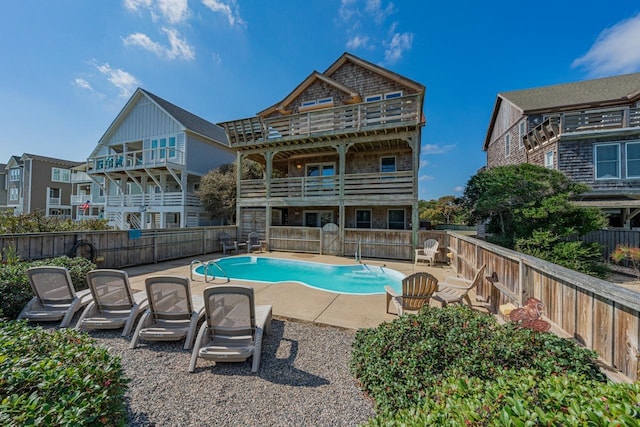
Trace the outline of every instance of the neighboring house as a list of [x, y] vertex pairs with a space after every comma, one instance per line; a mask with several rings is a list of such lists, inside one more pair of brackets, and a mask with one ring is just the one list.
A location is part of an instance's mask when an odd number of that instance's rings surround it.
[[235, 159], [234, 152], [230, 149], [223, 129], [139, 87], [109, 127], [88, 159], [87, 175], [103, 189], [105, 197], [104, 216], [115, 226], [122, 229], [132, 228], [140, 229], [181, 227], [209, 225], [210, 221], [195, 192], [198, 188], [201, 176], [223, 164], [232, 163]]
[[25, 153], [21, 157], [12, 156], [6, 166], [8, 178], [7, 192], [8, 194], [7, 207], [17, 214], [25, 214], [41, 212], [46, 216], [65, 218], [72, 218], [72, 211], [70, 201], [72, 190], [70, 177], [72, 168], [82, 163]]
[[238, 180], [237, 220], [242, 237], [256, 230], [269, 242], [271, 227], [322, 227], [330, 223], [329, 229], [336, 230], [339, 238], [336, 253], [344, 253], [345, 228], [412, 230], [415, 242], [419, 225], [418, 212], [418, 173], [420, 161], [421, 129], [424, 124], [422, 110], [425, 87], [407, 78], [349, 54], [345, 53], [323, 73], [314, 71], [281, 101], [249, 118], [219, 123], [225, 128], [231, 145], [237, 152], [238, 164], [247, 159], [261, 163], [266, 171], [264, 180]]
[[6, 164], [0, 164], [0, 211], [3, 211], [7, 209], [8, 193], [8, 177], [7, 173]]
[[86, 172], [88, 166], [87, 162], [82, 164], [73, 168], [71, 174], [71, 182], [73, 186], [73, 192], [71, 198], [71, 204], [73, 208], [73, 217], [78, 220], [101, 219], [105, 218], [104, 214], [105, 200], [106, 200], [104, 191], [105, 185], [105, 178], [97, 176], [92, 180]]
[[498, 94], [483, 148], [487, 156], [487, 167], [527, 162], [559, 170], [573, 181], [587, 184], [591, 189], [588, 193], [582, 194], [575, 204], [600, 208], [609, 215], [611, 226], [631, 228], [640, 226], [640, 141], [640, 73], [605, 78], [502, 93]]

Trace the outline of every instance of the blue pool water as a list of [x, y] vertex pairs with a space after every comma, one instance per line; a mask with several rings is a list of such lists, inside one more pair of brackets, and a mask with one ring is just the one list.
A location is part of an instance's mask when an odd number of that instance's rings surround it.
[[[365, 264], [335, 265], [303, 261], [270, 258], [250, 256], [238, 256], [219, 259], [216, 262], [229, 278], [272, 283], [283, 282], [296, 282], [314, 288], [337, 293], [354, 294], [377, 294], [384, 293], [384, 286], [391, 286], [398, 291], [401, 289], [401, 282], [404, 277], [402, 273], [385, 267], [371, 266]], [[225, 277], [222, 271], [214, 265], [209, 264], [208, 276]], [[204, 266], [200, 266], [195, 269], [196, 274], [204, 275]]]

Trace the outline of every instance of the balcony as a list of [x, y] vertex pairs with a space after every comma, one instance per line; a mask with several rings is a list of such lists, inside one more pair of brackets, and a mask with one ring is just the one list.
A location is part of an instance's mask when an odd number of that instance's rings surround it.
[[71, 182], [74, 183], [91, 182], [91, 180], [86, 172], [81, 172], [73, 171], [71, 174]]
[[385, 132], [395, 128], [415, 128], [421, 124], [420, 100], [419, 95], [411, 95], [394, 99], [350, 105], [264, 119], [256, 117], [220, 123], [227, 133], [231, 147], [239, 147], [281, 142], [314, 137], [335, 137], [352, 134]]
[[[344, 176], [344, 197], [366, 199], [373, 197], [377, 199], [388, 197], [400, 197], [404, 196], [411, 197], [413, 193], [413, 172], [409, 171], [404, 172], [365, 174], [349, 174]], [[339, 176], [276, 178], [271, 180], [270, 199], [286, 199], [290, 201], [314, 198], [325, 198], [336, 199], [340, 194], [340, 181]], [[267, 195], [265, 180], [242, 180], [240, 184], [240, 199], [265, 199]]]
[[183, 192], [168, 192], [166, 193], [142, 194], [116, 195], [111, 195], [107, 197], [106, 205], [109, 207], [129, 207], [142, 208], [166, 206], [201, 206], [200, 201], [195, 193], [187, 193], [186, 198], [186, 202], [183, 203]]
[[104, 205], [105, 201], [105, 196], [100, 196], [88, 194], [84, 195], [71, 195], [71, 205], [81, 205], [88, 201], [89, 201], [91, 205]]
[[89, 166], [89, 173], [123, 171], [149, 168], [173, 166], [184, 166], [184, 152], [173, 148], [155, 148], [152, 149], [133, 151], [93, 157], [88, 160]]
[[640, 127], [640, 107], [622, 107], [622, 108], [590, 110], [564, 113], [549, 117], [539, 125], [532, 129], [523, 137], [523, 141], [528, 150], [532, 150], [556, 139], [564, 134], [594, 134], [615, 131], [622, 129], [635, 128]]

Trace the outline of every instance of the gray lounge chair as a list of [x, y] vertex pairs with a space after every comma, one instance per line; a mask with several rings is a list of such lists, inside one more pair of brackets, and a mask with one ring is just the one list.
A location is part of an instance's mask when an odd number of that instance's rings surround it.
[[237, 241], [233, 241], [229, 235], [230, 234], [224, 233], [220, 233], [219, 239], [222, 246], [223, 252], [223, 254], [227, 254], [227, 250], [228, 251], [234, 250], [237, 254], [238, 252], [238, 245]]
[[394, 289], [388, 286], [385, 287], [386, 295], [386, 299], [387, 313], [389, 313], [389, 305], [391, 301], [395, 304], [397, 315], [402, 315], [405, 310], [419, 310], [426, 304], [428, 304], [432, 296], [438, 289], [438, 280], [433, 275], [423, 272], [418, 272], [406, 277], [402, 280], [402, 295], [398, 294]]
[[122, 336], [129, 336], [137, 318], [147, 306], [147, 297], [144, 291], [133, 294], [126, 272], [120, 270], [104, 269], [98, 269], [87, 272], [87, 281], [94, 300], [85, 308], [76, 325], [76, 329], [118, 329], [123, 328]]
[[60, 327], [68, 327], [76, 312], [91, 302], [92, 297], [89, 289], [76, 292], [67, 268], [51, 266], [30, 267], [26, 273], [35, 296], [28, 302], [19, 315], [17, 319], [25, 319], [33, 321], [56, 321], [62, 319]]
[[184, 349], [188, 350], [192, 347], [194, 334], [199, 320], [204, 315], [204, 309], [201, 298], [192, 298], [190, 288], [189, 278], [178, 276], [152, 276], [145, 279], [145, 285], [149, 306], [138, 323], [130, 344], [130, 348], [135, 348], [139, 339], [150, 341], [176, 341], [184, 339]]
[[237, 285], [208, 287], [204, 291], [205, 321], [201, 327], [195, 342], [189, 367], [189, 372], [194, 372], [198, 358], [219, 362], [241, 362], [252, 356], [252, 372], [257, 372], [259, 367], [262, 345], [263, 333], [271, 334], [272, 305], [255, 305], [253, 288]]
[[247, 253], [251, 253], [254, 249], [262, 251], [262, 244], [260, 240], [260, 236], [258, 232], [253, 232], [248, 235], [247, 246]]

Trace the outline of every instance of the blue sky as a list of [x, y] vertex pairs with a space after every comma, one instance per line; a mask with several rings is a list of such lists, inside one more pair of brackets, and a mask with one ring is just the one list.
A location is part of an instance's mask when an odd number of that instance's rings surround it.
[[83, 162], [138, 85], [210, 121], [217, 122], [248, 117], [282, 99], [314, 70], [323, 71], [346, 51], [424, 84], [427, 88], [420, 174], [420, 198], [426, 200], [450, 194], [460, 195], [467, 181], [487, 161], [482, 146], [496, 95], [502, 92], [640, 71], [640, 2], [624, 0], [605, 8], [602, 1], [521, 1], [453, 2], [362, 0], [112, 0], [108, 1], [72, 0], [23, 0], [4, 2], [0, 41], [0, 163], [25, 152]]

